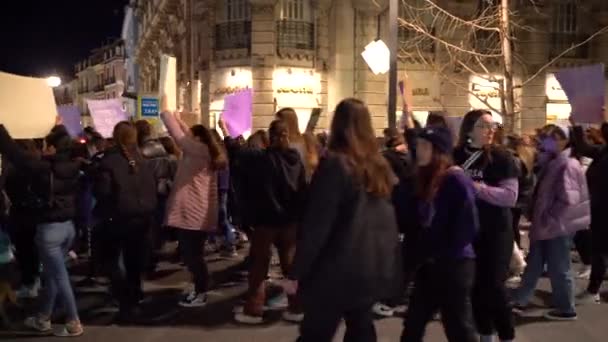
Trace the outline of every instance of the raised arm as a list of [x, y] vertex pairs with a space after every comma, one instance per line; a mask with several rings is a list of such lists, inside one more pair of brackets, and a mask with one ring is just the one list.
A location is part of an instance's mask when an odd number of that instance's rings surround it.
[[598, 158], [603, 148], [603, 145], [592, 145], [588, 143], [586, 138], [582, 127], [577, 125], [578, 126], [573, 126], [573, 132], [572, 139], [573, 147], [576, 153], [585, 157], [589, 158], [594, 159]]
[[24, 168], [30, 171], [35, 172], [44, 171], [49, 169], [50, 165], [46, 162], [37, 159], [29, 155], [19, 147], [9, 134], [4, 125], [0, 124], [0, 153], [18, 169], [20, 168]]

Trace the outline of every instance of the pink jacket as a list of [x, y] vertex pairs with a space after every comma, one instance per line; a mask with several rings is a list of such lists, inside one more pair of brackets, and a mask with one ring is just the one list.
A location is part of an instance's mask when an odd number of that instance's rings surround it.
[[582, 166], [578, 160], [569, 157], [570, 150], [568, 149], [547, 164], [540, 177], [534, 197], [532, 217], [532, 225], [530, 231], [530, 240], [546, 240], [558, 237], [571, 235], [580, 230], [588, 229], [591, 220], [589, 194], [585, 175]]
[[218, 218], [218, 193], [217, 172], [211, 168], [211, 159], [208, 146], [191, 137], [188, 126], [178, 120], [173, 115], [162, 112], [161, 117], [170, 134], [183, 151], [183, 155], [179, 163], [172, 190], [168, 202], [165, 223], [171, 227], [192, 230], [212, 231], [216, 229]]

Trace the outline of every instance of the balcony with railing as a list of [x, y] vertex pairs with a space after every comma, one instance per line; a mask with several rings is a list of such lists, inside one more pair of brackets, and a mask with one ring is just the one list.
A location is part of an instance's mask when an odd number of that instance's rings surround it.
[[215, 32], [215, 50], [246, 49], [249, 51], [251, 47], [251, 21], [240, 21], [236, 22], [229, 22], [217, 24]]
[[290, 20], [281, 20], [277, 22], [277, 45], [278, 49], [314, 50], [314, 24], [309, 22]]
[[[587, 39], [588, 35], [576, 33], [552, 33], [550, 36], [550, 57], [553, 58], [561, 55], [564, 51], [568, 50], [573, 46]], [[589, 44], [584, 44], [569, 51], [561, 57], [565, 58], [580, 59], [585, 59], [589, 57]]]

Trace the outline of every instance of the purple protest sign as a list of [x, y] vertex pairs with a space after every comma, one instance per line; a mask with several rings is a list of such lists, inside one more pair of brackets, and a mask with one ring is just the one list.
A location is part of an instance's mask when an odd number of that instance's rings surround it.
[[572, 115], [575, 122], [580, 123], [595, 124], [603, 121], [603, 110], [605, 98], [605, 90], [604, 67], [603, 63], [594, 65], [565, 69], [556, 72], [555, 76], [567, 96], [572, 108]]
[[70, 136], [74, 137], [78, 137], [83, 132], [83, 128], [81, 122], [81, 114], [77, 106], [69, 105], [67, 106], [58, 106], [57, 109], [58, 113], [62, 119], [63, 124], [69, 132]]
[[96, 129], [104, 138], [112, 138], [113, 130], [117, 123], [128, 120], [128, 115], [123, 109], [122, 103], [120, 99], [110, 99], [106, 100], [86, 100]]
[[240, 92], [224, 97], [224, 107], [222, 117], [226, 125], [231, 136], [236, 137], [246, 132], [250, 132], [252, 128], [252, 89], [246, 89]]

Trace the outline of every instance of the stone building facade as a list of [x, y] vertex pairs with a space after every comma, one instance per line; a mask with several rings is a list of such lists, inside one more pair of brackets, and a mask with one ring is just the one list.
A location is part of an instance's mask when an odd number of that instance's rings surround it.
[[[361, 57], [364, 47], [376, 38], [387, 39], [387, 0], [132, 0], [139, 35], [134, 50], [134, 58], [139, 66], [139, 93], [158, 93], [159, 55], [166, 52], [178, 58], [178, 101], [185, 110], [196, 114], [198, 120], [213, 127], [223, 107], [223, 97], [245, 88], [253, 88], [253, 129], [267, 128], [276, 110], [287, 106], [295, 108], [304, 128], [312, 108], [320, 107], [324, 110], [318, 128], [327, 129], [335, 105], [345, 97], [356, 97], [366, 101], [373, 115], [373, 123], [378, 133], [387, 125], [388, 75], [374, 75]], [[563, 50], [608, 24], [608, 2], [601, 0], [537, 0], [534, 7], [529, 0], [513, 0], [513, 10], [517, 11], [522, 23], [535, 29], [516, 31], [515, 49], [526, 63], [526, 74], [533, 74]], [[518, 100], [522, 115], [517, 120], [517, 129], [529, 131], [550, 121], [564, 119], [569, 113], [568, 101], [551, 75], [558, 68], [608, 61], [608, 34], [604, 34], [567, 54], [518, 91]], [[422, 64], [403, 59], [399, 61], [400, 76], [405, 70], [409, 77], [415, 114], [422, 119], [429, 111], [441, 110], [454, 117], [461, 116], [471, 108], [481, 106], [470, 94], [472, 90], [492, 101], [500, 101], [481, 81], [462, 71], [454, 72], [454, 76], [465, 88], [446, 82]], [[460, 16], [472, 18], [488, 0], [436, 0], [437, 4]], [[441, 49], [430, 47], [429, 52], [440, 58]], [[523, 70], [516, 70], [516, 79], [524, 77]], [[421, 0], [403, 0], [415, 4]]]
[[100, 99], [121, 98], [125, 89], [125, 53], [123, 41], [120, 38], [93, 50], [89, 57], [77, 63], [75, 67], [76, 78], [73, 86], [76, 97], [75, 103], [83, 114], [83, 124], [88, 125], [92, 123], [86, 100], [89, 99]]

